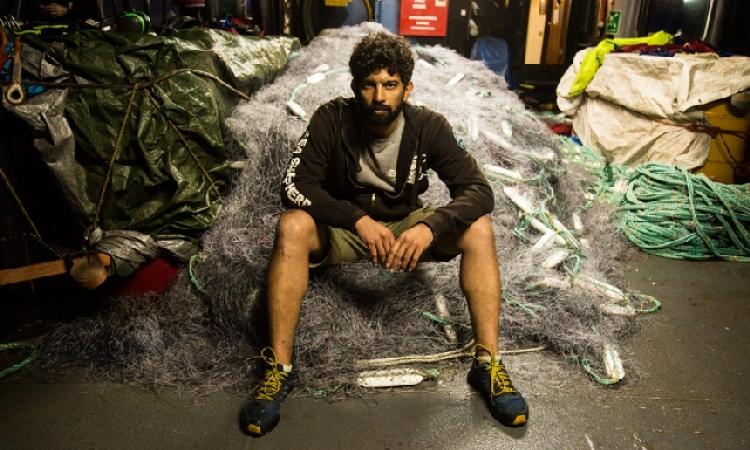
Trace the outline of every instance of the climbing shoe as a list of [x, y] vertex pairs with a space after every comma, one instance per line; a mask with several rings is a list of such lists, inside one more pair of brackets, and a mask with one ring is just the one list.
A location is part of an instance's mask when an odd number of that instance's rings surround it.
[[240, 425], [243, 430], [253, 436], [261, 436], [271, 431], [278, 423], [280, 419], [280, 408], [283, 401], [292, 390], [296, 376], [294, 372], [284, 372], [282, 365], [278, 363], [275, 353], [271, 347], [267, 347], [261, 350], [261, 357], [265, 362], [267, 366], [264, 377], [251, 392], [251, 397], [245, 404], [240, 413]]
[[502, 362], [493, 355], [490, 355], [490, 361], [480, 360], [476, 355], [477, 351], [483, 350], [489, 352], [483, 345], [477, 344], [474, 348], [475, 357], [467, 378], [470, 385], [482, 394], [494, 418], [507, 427], [521, 427], [525, 425], [529, 416], [528, 406], [522, 395], [514, 388]]

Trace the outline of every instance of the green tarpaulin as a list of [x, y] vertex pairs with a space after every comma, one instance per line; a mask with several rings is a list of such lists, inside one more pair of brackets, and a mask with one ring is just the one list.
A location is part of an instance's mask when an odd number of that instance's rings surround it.
[[[192, 241], [216, 221], [220, 208], [220, 190], [228, 183], [229, 169], [223, 136], [223, 122], [241, 96], [230, 88], [249, 94], [270, 82], [284, 69], [289, 58], [300, 46], [295, 38], [257, 38], [240, 36], [216, 30], [192, 29], [181, 31], [179, 37], [172, 37], [92, 31], [74, 33], [50, 44], [41, 40], [29, 39], [23, 56], [42, 50], [42, 64], [31, 70], [44, 79], [44, 64], [61, 67], [70, 75], [56, 80], [98, 86], [87, 88], [51, 89], [14, 110], [32, 124], [40, 137], [35, 144], [59, 181], [73, 208], [87, 227], [101, 227], [105, 240], [109, 231], [124, 230], [134, 235], [148, 235], [156, 242]], [[133, 270], [133, 264], [121, 264], [116, 272], [123, 274]], [[126, 248], [110, 252], [129, 260]], [[119, 241], [115, 246], [128, 246]]]

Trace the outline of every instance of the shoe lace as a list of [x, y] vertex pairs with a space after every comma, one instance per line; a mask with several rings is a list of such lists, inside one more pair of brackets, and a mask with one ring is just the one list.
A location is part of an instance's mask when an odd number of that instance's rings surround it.
[[[476, 344], [473, 349], [474, 357], [485, 369], [490, 372], [491, 388], [491, 395], [494, 397], [502, 394], [515, 392], [515, 388], [514, 388], [503, 363], [497, 359], [494, 354], [481, 344]], [[490, 354], [490, 362], [480, 360], [476, 354], [480, 351], [484, 351]]]
[[287, 373], [278, 370], [278, 362], [274, 350], [270, 347], [266, 347], [261, 350], [260, 358], [264, 360], [269, 367], [266, 371], [263, 380], [254, 388], [255, 394], [255, 398], [259, 400], [264, 400], [273, 401], [273, 397], [280, 391], [283, 382], [287, 377]]

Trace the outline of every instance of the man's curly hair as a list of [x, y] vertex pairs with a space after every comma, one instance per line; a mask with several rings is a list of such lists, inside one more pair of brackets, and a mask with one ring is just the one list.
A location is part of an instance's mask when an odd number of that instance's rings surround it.
[[387, 69], [390, 75], [399, 74], [403, 84], [407, 85], [410, 81], [415, 63], [408, 41], [400, 36], [384, 32], [377, 32], [364, 37], [355, 47], [349, 61], [350, 70], [357, 87], [368, 76], [374, 72], [383, 69]]

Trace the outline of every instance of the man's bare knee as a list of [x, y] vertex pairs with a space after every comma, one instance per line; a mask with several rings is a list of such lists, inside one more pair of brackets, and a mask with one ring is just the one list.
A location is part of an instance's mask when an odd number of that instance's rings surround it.
[[276, 237], [277, 243], [284, 244], [304, 244], [309, 248], [313, 239], [317, 234], [317, 229], [314, 219], [306, 212], [298, 209], [294, 209], [283, 212], [278, 221], [276, 233]]
[[477, 246], [486, 246], [494, 244], [494, 233], [491, 220], [489, 215], [484, 215], [478, 219], [464, 232], [459, 240], [459, 248], [463, 250], [468, 247]]

